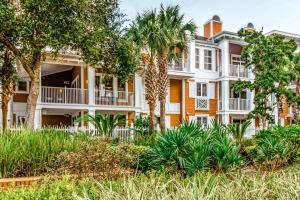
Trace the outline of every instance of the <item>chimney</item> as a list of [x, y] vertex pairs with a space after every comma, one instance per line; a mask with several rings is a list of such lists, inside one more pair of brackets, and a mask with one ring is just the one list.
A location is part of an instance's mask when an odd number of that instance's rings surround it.
[[222, 33], [222, 23], [219, 16], [218, 15], [214, 15], [211, 19], [204, 24], [204, 37], [209, 38], [210, 38], [220, 33], [221, 31]]
[[244, 29], [245, 31], [250, 32], [255, 32], [256, 31], [254, 26], [253, 23], [249, 22], [251, 23], [248, 23], [246, 27]]

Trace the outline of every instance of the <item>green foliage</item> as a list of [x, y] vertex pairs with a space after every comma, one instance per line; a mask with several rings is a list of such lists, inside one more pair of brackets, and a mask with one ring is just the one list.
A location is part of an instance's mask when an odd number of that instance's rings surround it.
[[300, 143], [300, 130], [299, 126], [293, 125], [291, 126], [283, 127], [279, 126], [273, 127], [267, 130], [260, 131], [258, 135], [255, 136], [256, 143], [256, 147], [251, 151], [256, 161], [263, 165], [270, 167], [273, 169], [292, 163], [299, 157]]
[[150, 126], [149, 118], [147, 117], [143, 117], [141, 113], [140, 115], [135, 118], [134, 122], [133, 126], [134, 124], [134, 131], [140, 135], [144, 136], [145, 135], [149, 133], [149, 124]]
[[158, 138], [156, 143], [152, 150], [152, 160], [151, 162], [153, 167], [158, 169], [163, 167], [170, 171], [187, 173], [191, 175], [195, 173], [199, 170], [211, 169], [215, 169], [219, 171], [226, 171], [237, 167], [243, 164], [243, 157], [239, 154], [240, 148], [233, 143], [228, 136], [227, 130], [220, 124], [215, 123], [212, 128], [206, 129], [200, 127], [194, 122], [189, 123], [184, 123], [176, 129], [166, 131]]
[[112, 117], [109, 115], [108, 114], [104, 115], [98, 113], [94, 116], [88, 114], [84, 116], [77, 119], [76, 121], [79, 122], [81, 121], [86, 122], [92, 123], [93, 125], [102, 136], [108, 137], [112, 135], [114, 129], [117, 127], [125, 124], [125, 120], [123, 115], [119, 114], [117, 114]]
[[228, 200], [237, 199], [257, 200], [272, 199], [297, 199], [300, 192], [300, 185], [299, 166], [295, 166], [285, 170], [281, 170], [268, 174], [262, 174], [258, 172], [240, 172], [225, 174], [215, 175], [211, 173], [202, 173], [195, 176], [183, 179], [182, 177], [159, 174], [142, 175], [134, 177], [121, 179], [116, 181], [97, 181], [89, 178], [77, 181], [70, 177], [65, 177], [61, 179], [54, 180], [46, 179], [41, 184], [30, 187], [17, 187], [13, 189], [0, 191], [0, 199], [4, 200], [19, 199], [64, 199], [68, 200], [77, 199], [131, 199], [135, 200], [140, 199], [164, 199], [168, 200], [177, 199], [209, 199], [207, 200], [220, 199]]
[[34, 132], [28, 130], [20, 133], [16, 132], [7, 132], [0, 134], [0, 177], [30, 176], [44, 172], [43, 164], [48, 161], [51, 155], [55, 155], [59, 154], [64, 151], [74, 151], [78, 150], [80, 142], [88, 138], [80, 136], [72, 138], [69, 134], [63, 132], [51, 130], [47, 130]]
[[[271, 123], [273, 122], [272, 113], [275, 105], [281, 113], [282, 109], [282, 100], [287, 99], [290, 103], [292, 99], [292, 91], [286, 87], [291, 81], [295, 80], [297, 72], [294, 62], [294, 53], [297, 46], [294, 40], [286, 40], [283, 36], [277, 35], [265, 36], [262, 31], [258, 32], [249, 32], [242, 29], [238, 35], [248, 43], [244, 48], [242, 54], [242, 59], [246, 67], [252, 70], [252, 71], [255, 76], [255, 80], [253, 82], [247, 81], [238, 81], [234, 86], [234, 90], [238, 93], [247, 88], [255, 92], [254, 102], [255, 106], [254, 110], [250, 113], [249, 117], [252, 118], [260, 117], [263, 121], [263, 125], [265, 126], [268, 119]], [[273, 93], [278, 101], [272, 105], [269, 104], [269, 98]]]
[[235, 140], [237, 144], [242, 144], [243, 142], [246, 131], [246, 130], [251, 124], [251, 122], [249, 121], [245, 121], [241, 123], [237, 123], [229, 124], [227, 126], [228, 133], [229, 132]]

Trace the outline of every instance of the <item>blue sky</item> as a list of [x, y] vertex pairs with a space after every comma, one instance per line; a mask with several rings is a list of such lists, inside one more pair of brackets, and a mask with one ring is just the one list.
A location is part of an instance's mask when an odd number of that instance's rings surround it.
[[264, 27], [264, 33], [274, 29], [299, 34], [300, 36], [300, 0], [176, 0], [120, 0], [120, 6], [122, 11], [126, 14], [128, 19], [134, 19], [137, 13], [150, 8], [158, 8], [161, 2], [165, 4], [179, 4], [182, 11], [185, 15], [186, 20], [193, 20], [198, 27], [198, 33], [202, 35], [203, 33], [202, 25], [215, 14], [218, 14], [223, 22], [223, 29], [230, 31], [237, 31], [251, 21], [258, 29]]

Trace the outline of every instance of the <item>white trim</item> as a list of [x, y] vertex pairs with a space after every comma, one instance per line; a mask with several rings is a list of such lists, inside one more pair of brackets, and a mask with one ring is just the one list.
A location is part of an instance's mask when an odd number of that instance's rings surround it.
[[19, 90], [19, 86], [17, 83], [16, 88], [16, 93], [27, 94], [29, 94], [29, 89], [30, 85], [29, 87], [29, 81], [21, 80], [19, 80], [18, 83], [21, 82], [26, 82], [26, 91], [21, 91]]

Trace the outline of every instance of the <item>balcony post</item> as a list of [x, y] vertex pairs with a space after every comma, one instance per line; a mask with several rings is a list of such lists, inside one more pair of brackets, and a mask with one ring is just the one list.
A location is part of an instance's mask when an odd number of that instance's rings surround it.
[[[137, 74], [135, 74], [134, 77], [134, 105], [132, 106], [135, 106], [139, 108], [141, 108], [141, 97], [143, 96], [142, 81], [142, 77]], [[130, 95], [129, 96], [130, 98]]]
[[223, 82], [222, 80], [222, 101], [223, 105], [222, 106], [223, 110], [227, 111], [228, 109], [229, 111], [229, 82], [228, 80], [224, 80]]
[[42, 125], [42, 109], [38, 107], [37, 107], [35, 111], [34, 125], [34, 129], [40, 129]]
[[92, 67], [88, 67], [88, 104], [92, 106], [96, 105], [95, 104], [95, 69]]
[[[95, 116], [96, 113], [94, 108], [90, 108], [89, 110], [88, 108], [88, 114], [92, 116]], [[88, 126], [89, 130], [95, 130], [95, 126], [90, 122], [89, 121]]]
[[187, 70], [191, 72], [194, 72], [195, 70], [195, 40], [191, 34], [189, 37], [189, 42], [188, 47], [189, 45], [188, 59], [187, 57], [189, 65]]
[[225, 40], [221, 42], [220, 47], [222, 50], [222, 63], [221, 61], [222, 65], [221, 67], [222, 69], [222, 76], [226, 76], [225, 77], [229, 76], [230, 59], [229, 58], [229, 41], [227, 40]]

